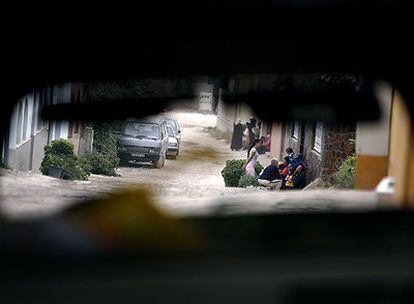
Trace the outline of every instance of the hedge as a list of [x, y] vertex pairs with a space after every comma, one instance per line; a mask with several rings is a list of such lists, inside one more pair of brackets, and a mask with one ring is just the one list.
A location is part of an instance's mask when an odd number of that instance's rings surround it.
[[44, 148], [44, 157], [41, 164], [40, 170], [43, 174], [48, 175], [50, 167], [55, 167], [63, 169], [64, 173], [63, 179], [76, 180], [87, 180], [90, 174], [87, 166], [74, 155], [74, 147], [69, 141], [62, 139], [52, 141], [50, 145], [46, 145]]
[[239, 188], [245, 188], [251, 186], [255, 187], [259, 187], [260, 185], [258, 182], [258, 178], [247, 174], [243, 174], [240, 178], [238, 185]]
[[[244, 172], [241, 167], [245, 164], [246, 160], [242, 159], [232, 159], [234, 160], [230, 160], [226, 161], [226, 165], [225, 166], [221, 172], [221, 174], [223, 177], [225, 184], [226, 187], [238, 187], [240, 179]], [[256, 175], [257, 174], [259, 174], [263, 169], [263, 167], [258, 161], [255, 166]]]
[[354, 188], [355, 180], [355, 176], [356, 156], [349, 156], [339, 168], [337, 172], [333, 174], [333, 180], [334, 184], [338, 186], [343, 188], [350, 189]]

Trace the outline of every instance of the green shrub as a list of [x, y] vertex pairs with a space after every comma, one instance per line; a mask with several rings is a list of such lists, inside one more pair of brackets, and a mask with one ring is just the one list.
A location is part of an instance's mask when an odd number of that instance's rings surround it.
[[60, 139], [52, 141], [51, 145], [47, 145], [44, 147], [45, 155], [55, 155], [63, 157], [74, 157], [74, 148], [73, 144], [68, 141], [64, 139]]
[[354, 188], [355, 178], [355, 174], [356, 156], [349, 156], [339, 168], [337, 172], [333, 174], [333, 181], [336, 186], [343, 187], [343, 188], [350, 189]]
[[67, 158], [65, 161], [63, 168], [64, 170], [64, 174], [63, 178], [65, 179], [72, 180], [87, 180], [90, 174], [89, 170], [76, 158]]
[[93, 152], [87, 154], [82, 158], [82, 162], [89, 167], [91, 173], [112, 176], [116, 175], [115, 170], [119, 163], [119, 159], [117, 155], [117, 149], [118, 141], [121, 135], [122, 127], [122, 121], [114, 121], [110, 122], [95, 122], [93, 125], [94, 131], [93, 148]]
[[60, 168], [64, 170], [64, 174], [63, 178], [73, 180], [87, 180], [90, 174], [88, 168], [81, 162], [78, 159], [74, 154], [74, 148], [72, 144], [66, 140], [61, 139], [52, 141], [51, 145], [44, 146], [44, 157], [41, 164], [40, 170], [43, 174], [48, 175], [50, 167], [55, 167]]
[[93, 125], [94, 132], [93, 145], [94, 151], [99, 153], [111, 155], [113, 154], [117, 155], [117, 147], [118, 141], [121, 135], [122, 129], [122, 121], [113, 121], [111, 122], [95, 122]]
[[243, 174], [240, 178], [238, 185], [239, 188], [245, 188], [249, 186], [257, 187], [261, 185], [258, 182], [258, 178], [247, 174]]
[[107, 154], [96, 152], [91, 152], [93, 153], [88, 153], [81, 157], [80, 161], [84, 164], [84, 167], [88, 169], [91, 173], [112, 176], [116, 175], [115, 169], [119, 164], [119, 159], [116, 154], [112, 153], [113, 154]]
[[46, 152], [46, 147], [50, 147], [51, 146], [46, 146], [45, 149], [45, 154], [41, 164], [40, 171], [45, 175], [47, 175], [49, 171], [49, 168], [52, 167], [63, 168], [65, 163], [64, 158], [60, 156], [53, 154], [51, 154]]
[[[245, 164], [246, 160], [242, 159], [233, 159], [235, 160], [230, 160], [226, 161], [226, 164], [221, 173], [223, 177], [225, 184], [226, 187], [238, 187], [239, 183], [239, 181], [244, 172], [241, 167]], [[258, 161], [255, 166], [256, 175], [257, 174], [259, 174], [263, 169], [263, 167]]]

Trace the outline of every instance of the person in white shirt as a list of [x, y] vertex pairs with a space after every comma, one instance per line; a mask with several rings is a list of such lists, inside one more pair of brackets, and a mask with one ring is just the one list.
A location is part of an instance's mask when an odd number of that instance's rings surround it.
[[255, 139], [251, 147], [248, 152], [248, 157], [246, 163], [243, 165], [242, 170], [245, 170], [246, 174], [253, 176], [256, 176], [255, 167], [259, 154], [257, 150], [263, 143], [264, 142], [260, 139]]

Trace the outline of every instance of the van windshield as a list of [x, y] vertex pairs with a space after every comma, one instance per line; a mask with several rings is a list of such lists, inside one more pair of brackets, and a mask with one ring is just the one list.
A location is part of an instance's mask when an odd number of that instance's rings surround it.
[[126, 122], [124, 126], [123, 133], [124, 135], [134, 137], [138, 137], [136, 138], [143, 137], [148, 138], [159, 139], [160, 135], [160, 130], [158, 125], [153, 123], [131, 122]]
[[170, 137], [174, 137], [174, 132], [171, 126], [168, 126], [167, 128], [168, 136]]
[[174, 130], [176, 132], [178, 131], [178, 127], [175, 120], [171, 119], [167, 119], [168, 126], [169, 124]]

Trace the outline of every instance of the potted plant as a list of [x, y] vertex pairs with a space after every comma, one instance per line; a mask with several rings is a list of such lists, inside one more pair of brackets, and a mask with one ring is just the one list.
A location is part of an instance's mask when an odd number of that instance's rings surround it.
[[61, 167], [54, 166], [50, 166], [48, 169], [48, 174], [49, 176], [57, 178], [62, 179], [64, 175], [64, 169]]

